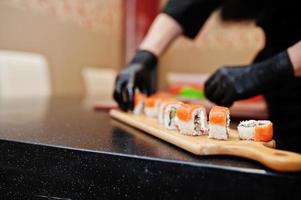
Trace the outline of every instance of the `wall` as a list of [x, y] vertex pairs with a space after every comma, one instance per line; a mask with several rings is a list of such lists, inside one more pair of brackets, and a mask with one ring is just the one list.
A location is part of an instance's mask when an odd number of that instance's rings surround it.
[[[123, 43], [122, 38], [123, 34], [122, 23], [122, 0], [65, 0], [55, 1], [47, 0], [43, 1], [35, 0], [2, 0], [0, 4], [0, 49], [8, 49], [37, 52], [46, 55], [49, 62], [54, 95], [67, 94], [76, 94], [84, 92], [81, 76], [81, 71], [85, 65], [100, 67], [107, 67], [119, 70], [123, 65]], [[169, 72], [202, 73], [211, 73], [219, 67], [228, 64], [242, 64], [249, 63], [264, 44], [264, 36], [261, 30], [253, 22], [237, 23], [225, 23], [220, 21], [217, 11], [209, 19], [195, 40], [189, 40], [183, 36], [179, 38], [160, 59], [160, 87], [165, 89], [166, 83], [165, 75]], [[161, 0], [161, 7], [167, 1]]]
[[[165, 54], [160, 58], [160, 83], [162, 89], [167, 85], [165, 77], [166, 73], [171, 72], [196, 73], [212, 73], [218, 68], [224, 65], [234, 65], [250, 63], [260, 49], [263, 48], [264, 42], [264, 32], [251, 21], [236, 23], [223, 22], [220, 18], [218, 9], [211, 15], [198, 35], [194, 40], [190, 40], [184, 37], [181, 37], [175, 41]], [[164, 6], [166, 0], [161, 1], [161, 6]]]
[[91, 1], [80, 0], [43, 1], [31, 0], [23, 1], [19, 0], [5, 0], [0, 2], [0, 49], [27, 51], [40, 53], [45, 55], [49, 61], [52, 84], [52, 90], [54, 95], [72, 94], [80, 94], [84, 92], [81, 75], [81, 71], [84, 66], [106, 67], [117, 69], [121, 67], [123, 55], [122, 52], [122, 0], [89, 0]]

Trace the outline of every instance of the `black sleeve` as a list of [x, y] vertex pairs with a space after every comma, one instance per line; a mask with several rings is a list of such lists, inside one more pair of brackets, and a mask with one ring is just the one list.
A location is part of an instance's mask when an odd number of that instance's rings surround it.
[[219, 6], [221, 5], [222, 1], [223, 0], [169, 0], [166, 5], [161, 12], [166, 14], [170, 16], [178, 22], [183, 29], [184, 35], [190, 38], [195, 38], [198, 33], [200, 29], [212, 12], [214, 10]]

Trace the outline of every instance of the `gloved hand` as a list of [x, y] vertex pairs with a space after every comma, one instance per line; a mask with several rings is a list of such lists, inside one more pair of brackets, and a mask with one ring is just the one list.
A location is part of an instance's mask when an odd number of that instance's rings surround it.
[[134, 101], [135, 89], [137, 88], [143, 93], [147, 95], [153, 94], [156, 90], [157, 66], [157, 57], [149, 51], [143, 50], [138, 50], [135, 54], [134, 58], [131, 61], [124, 69], [120, 72], [115, 81], [114, 98], [117, 102], [122, 110], [126, 111], [129, 110], [133, 110], [134, 105]]
[[208, 99], [213, 102], [217, 104], [227, 106], [231, 106], [234, 101], [251, 97], [265, 92], [272, 89], [275, 89], [282, 84], [285, 84], [285, 81], [295, 76], [292, 64], [288, 55], [287, 51], [285, 51], [280, 53], [275, 56], [261, 62], [249, 65], [244, 66], [232, 67], [223, 67], [217, 70], [205, 83], [205, 94]]

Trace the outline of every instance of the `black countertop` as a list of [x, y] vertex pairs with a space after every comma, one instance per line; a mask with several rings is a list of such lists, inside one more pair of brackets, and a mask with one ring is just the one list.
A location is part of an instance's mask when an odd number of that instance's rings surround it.
[[110, 118], [107, 112], [94, 110], [91, 102], [86, 99], [72, 96], [46, 99], [14, 99], [0, 100], [0, 148], [1, 152], [0, 163], [0, 179], [1, 196], [27, 197], [31, 199], [47, 199], [51, 198], [76, 199], [96, 199], [121, 198], [138, 199], [146, 197], [167, 199], [172, 198], [182, 199], [188, 197], [195, 199], [213, 197], [220, 198], [230, 197], [257, 198], [285, 198], [288, 193], [291, 198], [300, 196], [301, 173], [278, 173], [270, 170], [255, 161], [231, 156], [195, 156], [183, 150]]

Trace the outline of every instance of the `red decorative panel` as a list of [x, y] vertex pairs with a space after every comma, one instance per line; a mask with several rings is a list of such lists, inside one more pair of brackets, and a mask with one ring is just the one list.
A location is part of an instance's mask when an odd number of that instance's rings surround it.
[[145, 0], [141, 1], [137, 0], [125, 0], [124, 3], [124, 10], [125, 8], [124, 15], [125, 13], [124, 20], [124, 27], [125, 33], [124, 37], [125, 53], [125, 59], [127, 63], [130, 60], [135, 50], [140, 43], [147, 32], [152, 22], [158, 13], [159, 7], [159, 0]]

